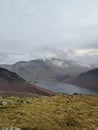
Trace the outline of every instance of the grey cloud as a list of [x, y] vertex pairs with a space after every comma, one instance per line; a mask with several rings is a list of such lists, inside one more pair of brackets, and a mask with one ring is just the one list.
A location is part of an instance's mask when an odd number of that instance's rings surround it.
[[7, 58], [8, 60], [8, 55], [4, 53], [0, 53], [0, 62], [4, 62]]
[[18, 61], [27, 61], [32, 60], [30, 55], [25, 53], [0, 53], [0, 64], [13, 64]]
[[98, 41], [96, 44], [96, 40], [94, 44], [94, 41], [92, 44], [88, 44], [85, 46], [86, 48], [95, 49], [95, 51], [98, 50]]
[[30, 55], [32, 50], [33, 51], [35, 48], [39, 48], [43, 46], [47, 46], [51, 48], [62, 49], [62, 48], [66, 49], [70, 49], [77, 50], [75, 49], [95, 48], [97, 47], [98, 39], [98, 35], [97, 37], [98, 31], [98, 1], [96, 0], [72, 0], [68, 1], [64, 0], [17, 0], [0, 0], [0, 50], [1, 52], [24, 53]]

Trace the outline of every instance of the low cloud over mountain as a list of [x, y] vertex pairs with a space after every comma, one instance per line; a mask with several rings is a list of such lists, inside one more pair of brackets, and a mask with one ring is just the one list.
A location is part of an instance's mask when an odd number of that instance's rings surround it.
[[[81, 64], [75, 61], [71, 60], [67, 57], [65, 60], [63, 56], [62, 60], [61, 58], [51, 57], [46, 58], [46, 57], [42, 59], [37, 59], [29, 61], [24, 61], [16, 62], [15, 64], [9, 65], [1, 65], [1, 67], [4, 67], [10, 70], [15, 72], [25, 79], [32, 82], [49, 81], [54, 81], [57, 80], [58, 82], [60, 78], [60, 81], [64, 79], [64, 77], [66, 78], [70, 76], [75, 76], [82, 72], [84, 72], [90, 69], [91, 68], [83, 64]], [[57, 54], [59, 54], [61, 56], [61, 50], [59, 53], [57, 50]], [[63, 52], [62, 54], [66, 54], [66, 51], [65, 53]], [[57, 56], [58, 56], [58, 55], [54, 55]]]
[[98, 57], [98, 51], [97, 47], [96, 49], [79, 49], [75, 50], [71, 49], [58, 49], [47, 47], [41, 47], [43, 48], [34, 49], [28, 53], [21, 53], [23, 52], [19, 53], [0, 53], [0, 64], [14, 64], [15, 62], [22, 61], [29, 61], [35, 59], [42, 59], [44, 60], [53, 58], [65, 60], [71, 61], [71, 60], [78, 64], [81, 64], [79, 65], [89, 67], [93, 66], [94, 68], [97, 67], [98, 67], [98, 61], [96, 60]]

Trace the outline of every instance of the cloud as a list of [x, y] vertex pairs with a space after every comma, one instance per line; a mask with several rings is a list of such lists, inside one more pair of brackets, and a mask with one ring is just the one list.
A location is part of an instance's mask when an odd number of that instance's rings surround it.
[[31, 58], [29, 54], [19, 53], [0, 53], [0, 64], [13, 64], [19, 61], [27, 61], [31, 60]]
[[31, 52], [31, 58], [36, 59], [36, 58], [39, 59], [47, 59], [52, 58], [65, 59], [69, 59], [69, 53], [66, 52], [68, 51], [61, 49], [54, 48], [43, 46], [45, 47], [41, 47], [36, 49], [32, 51]]
[[1, 44], [2, 44], [4, 50], [4, 46], [7, 46], [9, 51], [26, 51], [24, 52], [30, 51], [31, 48], [37, 48], [37, 47], [45, 45], [60, 47], [70, 48], [70, 46], [73, 48], [84, 46], [87, 44], [95, 42], [95, 41], [98, 42], [98, 36], [97, 38], [98, 30], [98, 16], [97, 18], [98, 10], [98, 1], [94, 0], [86, 0], [79, 1], [77, 0], [73, 1], [73, 0], [69, 1], [61, 0], [62, 1], [56, 0], [49, 0], [51, 1], [45, 0], [39, 0], [35, 1], [29, 0], [19, 0], [15, 1], [9, 0], [0, 0], [0, 34], [2, 38], [2, 36], [7, 40], [2, 40]]
[[80, 56], [91, 56], [95, 55], [98, 56], [98, 49], [84, 49], [86, 50], [82, 49], [84, 50], [77, 50], [75, 54], [75, 55]]
[[0, 62], [4, 62], [7, 58], [8, 60], [8, 55], [4, 53], [0, 53]]
[[[2, 55], [1, 58], [2, 63], [11, 63], [20, 60], [28, 60], [32, 58], [38, 57], [42, 58], [49, 57], [70, 58], [77, 59], [82, 56], [86, 63], [88, 60], [83, 55], [90, 56], [92, 55], [92, 57], [97, 56], [96, 48], [98, 48], [98, 1], [96, 0], [80, 0], [82, 1], [76, 0], [72, 0], [68, 1], [64, 0], [35, 0], [37, 1], [31, 0], [15, 0], [17, 1], [9, 0], [0, 0], [0, 52], [5, 53], [7, 54], [3, 61]], [[38, 49], [42, 47], [45, 46], [49, 48], [44, 50]], [[48, 49], [50, 48], [56, 48], [54, 49], [50, 50]], [[92, 62], [94, 62], [93, 58], [91, 58]], [[92, 51], [88, 49], [93, 49], [93, 51]]]
[[[17, 62], [18, 61], [29, 61], [35, 59], [41, 59], [45, 60], [53, 58], [57, 58], [57, 61], [55, 60], [54, 64], [58, 64], [60, 66], [64, 63], [62, 62], [61, 61], [65, 60], [68, 64], [74, 64], [84, 66], [91, 67], [89, 66], [98, 67], [98, 61], [95, 59], [98, 59], [98, 50], [92, 49], [86, 49], [76, 50], [68, 49], [70, 50], [64, 49], [58, 49], [46, 47], [44, 47], [42, 48], [36, 49], [29, 53], [0, 53], [0, 64], [13, 64]], [[60, 58], [60, 61], [59, 60]], [[64, 64], [65, 66], [65, 63]]]
[[96, 51], [97, 49], [98, 51], [98, 40], [97, 42], [95, 38], [95, 42], [94, 42], [90, 44], [85, 45], [85, 48], [92, 49]]
[[95, 49], [87, 49], [83, 50], [85, 49], [81, 50], [76, 50], [74, 54], [74, 59], [79, 62], [81, 63], [79, 64], [84, 64], [89, 66], [98, 67], [98, 59], [97, 61], [98, 57], [98, 49], [97, 48]]

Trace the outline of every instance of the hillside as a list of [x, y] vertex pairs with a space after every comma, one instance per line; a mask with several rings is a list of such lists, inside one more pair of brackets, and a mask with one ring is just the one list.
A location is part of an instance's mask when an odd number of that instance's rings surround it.
[[[0, 130], [98, 130], [98, 95], [58, 95], [50, 97], [30, 98], [16, 98], [12, 97], [6, 98], [0, 98]], [[17, 127], [17, 129], [12, 129], [12, 127]]]
[[65, 79], [65, 82], [75, 85], [77, 85], [83, 87], [89, 88], [98, 89], [98, 68], [91, 70], [84, 73], [82, 73], [76, 77], [67, 79], [66, 81]]
[[19, 96], [33, 96], [33, 94], [42, 95], [49, 95], [53, 94], [52, 92], [41, 88], [34, 85], [32, 85], [28, 83], [23, 79], [20, 77], [15, 73], [7, 70], [8, 69], [0, 68], [0, 95], [11, 95], [16, 96], [14, 95]]
[[44, 81], [62, 81], [67, 78], [73, 75], [75, 75], [76, 77], [76, 75], [86, 71], [90, 69], [89, 68], [84, 66], [82, 66], [71, 60], [65, 60], [54, 58], [50, 58], [52, 59], [44, 59], [46, 60], [38, 59], [30, 61], [21, 61], [16, 63], [12, 65], [2, 65], [0, 66], [8, 69], [14, 72], [15, 72], [22, 77], [28, 81], [35, 83], [37, 82]]

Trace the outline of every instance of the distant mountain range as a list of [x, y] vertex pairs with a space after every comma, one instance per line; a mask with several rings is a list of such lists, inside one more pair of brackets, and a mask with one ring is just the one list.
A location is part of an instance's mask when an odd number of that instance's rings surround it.
[[8, 69], [0, 68], [0, 95], [13, 96], [26, 96], [41, 95], [51, 95], [54, 93], [45, 89], [43, 89], [34, 85], [29, 84], [28, 82], [23, 79], [15, 73], [7, 70]]
[[35, 82], [48, 81], [64, 81], [62, 80], [66, 79], [71, 76], [75, 76], [81, 73], [82, 72], [88, 71], [90, 68], [77, 63], [77, 62], [70, 60], [66, 59], [66, 60], [55, 58], [50, 58], [48, 59], [44, 59], [46, 60], [39, 59], [28, 61], [21, 61], [11, 65], [0, 65], [2, 67], [6, 68], [11, 71], [15, 72], [20, 76], [26, 80], [30, 82], [37, 83]]
[[66, 80], [64, 81], [71, 84], [76, 85], [83, 87], [89, 88], [98, 89], [98, 68], [94, 68], [96, 69], [93, 69], [84, 73], [82, 73], [76, 77], [69, 78]]

